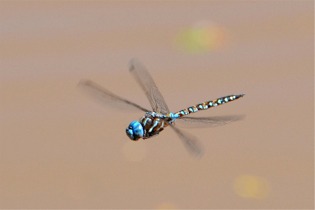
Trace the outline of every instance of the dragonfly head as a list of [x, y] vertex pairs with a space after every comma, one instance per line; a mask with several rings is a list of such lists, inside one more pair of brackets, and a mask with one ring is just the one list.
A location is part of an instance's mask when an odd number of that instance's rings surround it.
[[142, 124], [138, 121], [132, 121], [129, 125], [127, 129], [126, 127], [126, 133], [127, 135], [130, 139], [135, 141], [139, 139], [140, 138], [142, 138], [144, 134], [144, 130]]

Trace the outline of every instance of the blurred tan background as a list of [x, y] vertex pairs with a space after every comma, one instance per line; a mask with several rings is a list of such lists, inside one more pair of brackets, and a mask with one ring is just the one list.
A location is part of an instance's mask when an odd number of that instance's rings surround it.
[[[313, 72], [314, 48], [314, 1], [130, 1], [0, 1], [0, 54], [0, 98], [0, 208], [140, 208], [161, 209], [165, 208], [244, 209], [312, 209], [314, 205], [314, 76]], [[246, 114], [246, 119], [220, 127], [184, 129], [198, 138], [204, 146], [205, 153], [201, 159], [192, 158], [171, 129], [166, 129], [158, 137], [138, 142], [131, 142], [125, 134], [125, 129], [129, 122], [143, 116], [142, 112], [131, 110], [123, 110], [98, 103], [78, 90], [77, 85], [81, 78], [91, 79], [119, 95], [127, 98], [149, 108], [149, 104], [144, 94], [128, 71], [128, 61], [134, 57], [138, 58], [150, 71], [173, 112], [200, 102], [235, 93], [246, 93], [244, 98], [222, 106], [195, 114], [195, 116], [208, 116]]]

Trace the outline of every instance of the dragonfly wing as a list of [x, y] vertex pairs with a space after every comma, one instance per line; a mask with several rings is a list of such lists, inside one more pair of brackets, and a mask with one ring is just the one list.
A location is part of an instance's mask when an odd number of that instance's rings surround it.
[[165, 114], [169, 113], [169, 110], [167, 105], [162, 95], [158, 89], [154, 81], [149, 73], [143, 65], [139, 63], [140, 62], [134, 59], [133, 59], [130, 61], [130, 65], [129, 69], [131, 73], [135, 78], [145, 93], [151, 105], [154, 112]]
[[202, 146], [195, 136], [192, 136], [192, 135], [185, 132], [185, 133], [181, 130], [172, 125], [169, 126], [172, 128], [182, 141], [185, 146], [190, 153], [195, 156], [200, 157], [202, 156], [203, 152], [203, 148]]
[[229, 115], [225, 116], [221, 116], [205, 117], [183, 117], [177, 120], [176, 121], [177, 125], [179, 125], [185, 127], [192, 127], [190, 128], [197, 127], [211, 127], [222, 126], [228, 123], [241, 120], [245, 118], [245, 115]]
[[88, 80], [81, 80], [78, 85], [78, 87], [82, 88], [89, 93], [89, 94], [94, 96], [95, 98], [100, 100], [106, 103], [107, 104], [114, 103], [115, 107], [120, 104], [120, 105], [124, 105], [130, 108], [131, 107], [136, 108], [145, 112], [148, 112], [149, 110], [140, 106], [140, 105], [134, 103], [128, 100], [118, 96], [112, 93], [103, 87], [92, 81]]

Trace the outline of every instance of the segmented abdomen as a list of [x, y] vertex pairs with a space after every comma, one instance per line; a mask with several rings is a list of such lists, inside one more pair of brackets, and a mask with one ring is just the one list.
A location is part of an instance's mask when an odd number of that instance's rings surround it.
[[241, 95], [231, 95], [223, 97], [221, 97], [215, 100], [206, 101], [206, 102], [195, 105], [179, 111], [174, 114], [177, 115], [180, 117], [187, 115], [191, 114], [189, 113], [194, 113], [200, 110], [206, 110], [212, 107], [213, 107], [236, 100], [237, 99], [244, 96], [244, 94], [239, 94]]

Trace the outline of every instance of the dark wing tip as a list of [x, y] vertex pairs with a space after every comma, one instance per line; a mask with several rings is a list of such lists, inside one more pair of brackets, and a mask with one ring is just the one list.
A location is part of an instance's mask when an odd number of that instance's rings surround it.
[[95, 87], [94, 88], [98, 86], [97, 84], [90, 80], [86, 79], [82, 79], [82, 81], [81, 79], [77, 85], [78, 88], [85, 89], [86, 91], [86, 88], [91, 88]]
[[77, 85], [77, 87], [81, 88], [84, 87], [89, 86], [92, 82], [92, 81], [85, 79], [83, 79], [79, 81]]
[[87, 85], [89, 85], [93, 82], [91, 80], [85, 79], [81, 79], [78, 84], [80, 86]]
[[129, 70], [130, 72], [134, 70], [135, 70], [135, 64], [139, 62], [138, 61], [136, 58], [132, 58], [129, 62]]

